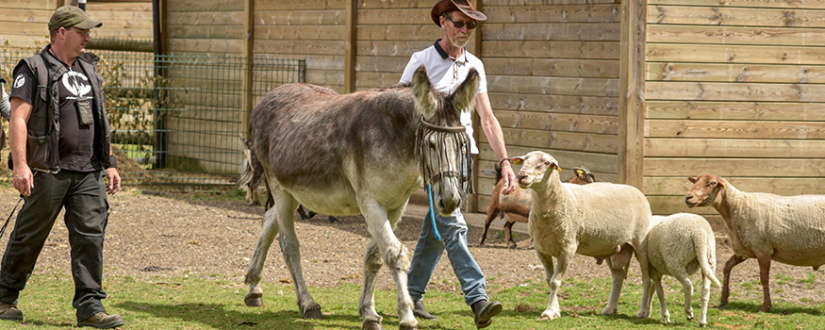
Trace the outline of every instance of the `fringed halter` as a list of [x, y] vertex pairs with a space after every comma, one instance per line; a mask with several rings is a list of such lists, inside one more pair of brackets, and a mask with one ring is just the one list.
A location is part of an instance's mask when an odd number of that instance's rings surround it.
[[[415, 154], [419, 161], [420, 172], [424, 178], [425, 184], [441, 184], [441, 191], [444, 191], [444, 178], [453, 177], [458, 178], [461, 185], [462, 196], [466, 196], [467, 193], [474, 193], [472, 182], [470, 178], [472, 172], [471, 147], [468, 135], [464, 126], [453, 127], [439, 126], [426, 122], [422, 116], [420, 119], [420, 124], [416, 132], [416, 150]], [[426, 143], [431, 137], [435, 137], [438, 145], [443, 147], [438, 150], [439, 154], [435, 156], [437, 160], [437, 168], [440, 169], [445, 165], [441, 162], [449, 157], [442, 157], [451, 136], [456, 149], [460, 152], [458, 171], [447, 171], [435, 173], [427, 166], [424, 155], [427, 147]]]

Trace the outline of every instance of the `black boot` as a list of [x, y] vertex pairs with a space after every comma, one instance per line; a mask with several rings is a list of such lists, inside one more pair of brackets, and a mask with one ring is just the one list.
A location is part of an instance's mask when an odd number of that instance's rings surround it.
[[490, 325], [492, 322], [491, 318], [498, 314], [502, 311], [502, 305], [498, 301], [488, 302], [487, 300], [483, 300], [476, 303], [471, 306], [473, 312], [476, 325], [478, 329], [484, 328]]
[[437, 319], [437, 317], [430, 314], [426, 309], [423, 302], [423, 298], [422, 300], [419, 300], [414, 303], [414, 308], [413, 310], [414, 316], [425, 319], [433, 320]]

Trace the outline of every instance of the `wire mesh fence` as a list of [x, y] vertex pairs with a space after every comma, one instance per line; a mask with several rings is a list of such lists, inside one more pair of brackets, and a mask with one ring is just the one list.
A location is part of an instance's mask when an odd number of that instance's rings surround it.
[[[306, 66], [303, 60], [289, 60], [259, 57], [249, 59], [237, 56], [154, 55], [150, 53], [105, 51], [95, 51], [100, 58], [98, 69], [104, 79], [104, 94], [111, 127], [111, 139], [118, 162], [118, 169], [125, 183], [160, 184], [232, 184], [238, 179], [243, 158], [241, 135], [248, 127], [241, 121], [245, 118], [244, 97], [255, 106], [268, 91], [282, 84], [304, 81]], [[30, 56], [32, 52], [21, 51], [15, 52], [0, 52], [0, 68], [6, 78], [19, 59]], [[5, 173], [0, 173], [0, 180], [10, 180], [10, 173], [4, 164]], [[251, 81], [244, 83], [246, 75], [251, 74]]]

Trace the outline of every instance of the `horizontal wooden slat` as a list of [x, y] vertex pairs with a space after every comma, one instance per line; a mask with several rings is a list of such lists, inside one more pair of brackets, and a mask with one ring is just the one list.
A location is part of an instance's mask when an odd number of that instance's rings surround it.
[[417, 41], [379, 41], [377, 40], [367, 41], [359, 40], [356, 44], [358, 56], [401, 56], [409, 59], [413, 53], [423, 50], [428, 47], [433, 45], [435, 40]]
[[358, 9], [390, 9], [411, 8], [432, 9], [434, 3], [430, 0], [416, 0], [394, 1], [382, 1], [361, 1], [358, 5]]
[[719, 216], [719, 213], [713, 208], [709, 206], [705, 207], [695, 207], [691, 208], [686, 205], [684, 195], [676, 195], [672, 196], [648, 196], [648, 200], [650, 204], [653, 214], [660, 215], [668, 215], [678, 213], [689, 213], [701, 215], [707, 217]]
[[619, 63], [615, 60], [588, 60], [566, 59], [536, 59], [514, 58], [496, 58], [486, 57], [484, 59], [485, 69], [488, 76], [493, 75], [539, 76], [574, 77], [618, 78], [619, 70]]
[[645, 157], [716, 157], [739, 158], [825, 158], [825, 140], [770, 140], [748, 139], [692, 139], [670, 138], [645, 138]]
[[243, 38], [243, 25], [173, 25], [169, 24], [167, 30], [167, 38], [186, 39], [239, 39]]
[[618, 4], [587, 4], [553, 5], [510, 6], [502, 7], [488, 7], [486, 2], [483, 11], [488, 18], [485, 24], [496, 23], [580, 23], [588, 22], [601, 23], [620, 22], [620, 8]]
[[732, 82], [764, 82], [787, 83], [825, 83], [825, 66], [793, 65], [729, 64], [689, 63], [673, 63], [647, 62], [646, 80], [671, 81]]
[[401, 8], [397, 9], [359, 9], [357, 12], [357, 25], [390, 25], [403, 24], [418, 25], [433, 24], [430, 16], [431, 8]]
[[754, 45], [779, 45], [802, 46], [825, 46], [825, 29], [819, 28], [808, 28], [796, 27], [792, 28], [774, 27], [755, 27], [721, 26], [670, 25], [651, 24], [647, 30], [647, 42], [653, 43], [662, 42], [676, 42], [688, 44], [731, 44]]
[[[749, 192], [762, 192], [789, 196], [793, 195], [816, 194], [825, 194], [825, 178], [789, 178], [785, 177], [779, 178], [770, 177], [760, 178], [734, 177], [724, 177], [728, 182], [739, 190]], [[644, 177], [644, 193], [648, 195], [669, 195], [684, 196], [694, 185], [687, 180], [687, 177], [682, 176], [680, 177]]]
[[172, 25], [243, 25], [243, 12], [168, 12], [167, 24]]
[[312, 84], [324, 86], [329, 85], [343, 85], [344, 81], [344, 76], [343, 72], [338, 71], [316, 70], [307, 70], [306, 75], [306, 82]]
[[0, 45], [4, 45], [7, 43], [10, 48], [24, 48], [31, 47], [32, 50], [40, 51], [47, 45], [49, 40], [48, 35], [48, 31], [41, 36], [36, 36], [30, 35], [31, 36], [10, 35], [0, 35]]
[[242, 53], [242, 40], [238, 39], [176, 39], [170, 38], [168, 41], [168, 50], [175, 52], [204, 53], [221, 53], [238, 54]]
[[301, 40], [255, 40], [253, 49], [254, 53], [287, 54], [306, 54], [329, 55], [344, 55], [346, 41], [323, 41]]
[[[583, 133], [560, 132], [518, 129], [502, 128], [503, 132], [504, 142], [508, 145], [554, 149], [608, 153], [615, 153], [617, 150], [618, 139], [615, 135]], [[482, 133], [480, 142], [487, 142], [486, 137]]]
[[313, 54], [307, 55], [300, 54], [296, 55], [292, 54], [266, 53], [256, 53], [252, 54], [256, 57], [261, 57], [279, 59], [288, 59], [305, 60], [307, 69], [330, 70], [344, 70], [343, 53], [341, 56], [331, 55], [317, 55]]
[[488, 92], [493, 110], [518, 110], [541, 111], [565, 113], [574, 113], [604, 115], [618, 115], [618, 97], [592, 97], [568, 95], [549, 95]]
[[356, 56], [356, 63], [355, 67], [356, 71], [366, 72], [398, 73], [399, 79], [410, 59], [411, 58], [404, 56], [398, 56], [394, 57], [388, 56]]
[[581, 4], [585, 2], [589, 4], [611, 4], [616, 3], [621, 0], [585, 0], [587, 1], [579, 0], [484, 0], [484, 8], [495, 6], [520, 6], [524, 5], [528, 6], [551, 5], [558, 5]]
[[483, 40], [482, 54], [482, 58], [491, 57], [500, 57], [503, 53], [512, 58], [558, 58], [581, 59], [619, 59], [619, 43], [611, 41], [557, 41], [553, 42], [541, 41], [493, 41]]
[[[558, 160], [561, 167], [568, 168], [578, 166], [583, 166], [594, 172], [600, 173], [617, 174], [617, 154], [596, 153], [579, 151], [560, 150], [537, 147], [526, 147], [507, 144], [506, 149], [509, 157], [522, 156], [532, 151], [540, 150], [548, 153]], [[479, 153], [479, 160], [498, 161], [498, 159], [488, 143], [484, 142], [478, 143]]]
[[505, 24], [485, 23], [481, 31], [483, 40], [488, 41], [499, 40], [503, 41], [526, 40], [569, 41], [578, 41], [582, 40], [597, 41], [619, 41], [620, 37], [620, 25], [617, 23], [547, 23]]
[[825, 54], [820, 47], [801, 47], [787, 46], [783, 47], [767, 46], [723, 45], [664, 44], [658, 43], [647, 43], [646, 58], [648, 62], [700, 62], [723, 63], [752, 63], [775, 64], [796, 64], [819, 65], [825, 64]]
[[820, 177], [825, 176], [825, 159], [816, 159], [812, 158], [804, 159], [776, 158], [768, 160], [760, 158], [744, 159], [710, 158], [656, 158], [646, 157], [644, 161], [645, 176], [695, 176], [705, 174], [712, 174], [721, 176], [758, 177]]
[[795, 0], [760, 0], [756, 1], [752, 0], [726, 0], [722, 1], [718, 0], [649, 0], [648, 5], [679, 5], [702, 6], [737, 7], [777, 8], [808, 8], [825, 9], [825, 0], [807, 0], [803, 1]]
[[731, 120], [779, 120], [802, 121], [825, 121], [825, 103], [796, 103], [758, 102], [723, 102], [701, 101], [646, 101], [646, 118], [653, 119], [692, 119]]
[[0, 10], [11, 9], [24, 9], [47, 10], [53, 11], [57, 8], [55, 0], [17, 0], [13, 1], [6, 1], [0, 4]]
[[256, 29], [260, 26], [275, 25], [314, 25], [318, 26], [325, 25], [344, 25], [346, 17], [345, 10], [298, 10], [280, 11], [260, 10], [256, 9], [253, 15]]
[[13, 23], [6, 23], [3, 29], [2, 35], [10, 35], [33, 36], [48, 35], [49, 32], [47, 24], [39, 23], [17, 22]]
[[220, 12], [243, 11], [244, 5], [242, 1], [228, 0], [178, 0], [174, 1], [170, 1], [167, 5], [168, 12], [176, 12], [197, 11], [202, 12], [206, 11], [215, 12]]
[[608, 134], [617, 134], [618, 130], [618, 118], [614, 116], [600, 116], [538, 112], [520, 111], [496, 111], [495, 115], [502, 127], [544, 130], [576, 132]]
[[433, 24], [426, 25], [362, 25], [357, 28], [357, 40], [361, 40], [365, 41], [372, 40], [411, 41], [422, 41], [426, 40], [431, 42], [443, 37], [444, 31], [439, 27]]
[[507, 93], [520, 93], [543, 94], [595, 96], [600, 96], [617, 97], [619, 88], [618, 83], [618, 79], [554, 77], [537, 77], [509, 76], [497, 75], [497, 76], [487, 76], [488, 91]]
[[[151, 1], [138, 1], [132, 2], [126, 1], [108, 2], [94, 2], [94, 1], [87, 3], [86, 8], [87, 12], [111, 11], [132, 12], [142, 11], [152, 13], [152, 5]], [[67, 4], [71, 1], [63, 3]]]
[[357, 79], [355, 83], [357, 87], [366, 88], [387, 88], [391, 87], [399, 82], [402, 73], [387, 73], [383, 72], [382, 73], [357, 71], [355, 75]]
[[748, 121], [710, 121], [688, 120], [646, 120], [645, 137], [671, 137], [694, 138], [746, 138], [753, 139], [757, 138], [772, 139], [825, 139], [825, 122]]
[[725, 83], [701, 82], [647, 82], [644, 87], [647, 100], [696, 100], [719, 101], [775, 101], [786, 102], [825, 102], [825, 85], [796, 84]]
[[279, 25], [275, 26], [255, 26], [253, 36], [256, 41], [269, 39], [276, 40], [331, 40], [336, 41], [345, 39], [345, 26], [341, 25], [316, 25], [286, 26]]
[[[494, 185], [495, 183], [495, 166], [499, 163], [496, 161], [477, 161], [475, 166], [479, 166], [479, 178], [482, 179], [488, 180], [489, 184]], [[572, 170], [573, 167], [581, 167], [583, 165], [557, 158], [556, 153], [552, 154], [558, 161], [563, 170], [560, 174], [560, 178], [565, 181], [570, 179], [575, 176], [574, 172]], [[618, 175], [614, 173], [608, 173], [596, 172], [588, 168], [595, 177], [598, 182], [614, 182]], [[479, 190], [480, 193], [485, 193], [490, 194], [492, 190]], [[520, 167], [515, 165], [514, 170], [517, 173]]]
[[347, 0], [294, 0], [290, 1], [276, 0], [255, 0], [254, 5], [255, 10], [308, 10], [331, 9], [343, 9], [348, 2]]
[[42, 23], [48, 23], [52, 14], [53, 14], [54, 10], [19, 9], [15, 9], [3, 8], [0, 12], [0, 22], [17, 22]]
[[737, 8], [689, 6], [649, 6], [647, 12], [647, 23], [652, 24], [685, 24], [731, 26], [776, 26], [799, 27], [825, 27], [825, 15], [819, 10], [791, 9], [745, 8]]

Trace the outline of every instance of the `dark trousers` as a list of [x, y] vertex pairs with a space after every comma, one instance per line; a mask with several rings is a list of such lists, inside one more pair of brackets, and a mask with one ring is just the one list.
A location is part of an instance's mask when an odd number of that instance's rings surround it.
[[65, 207], [64, 221], [68, 230], [71, 249], [71, 266], [75, 287], [75, 293], [72, 304], [76, 311], [78, 321], [82, 321], [98, 312], [105, 311], [100, 300], [105, 298], [106, 294], [102, 289], [103, 258], [102, 254], [105, 229], [108, 221], [108, 203], [106, 198], [105, 171], [85, 173], [62, 171], [56, 175], [35, 171], [33, 193], [25, 198], [23, 206], [19, 213], [0, 266], [0, 301], [9, 304], [16, 304], [20, 291], [24, 289], [46, 240], [61, 209]]

